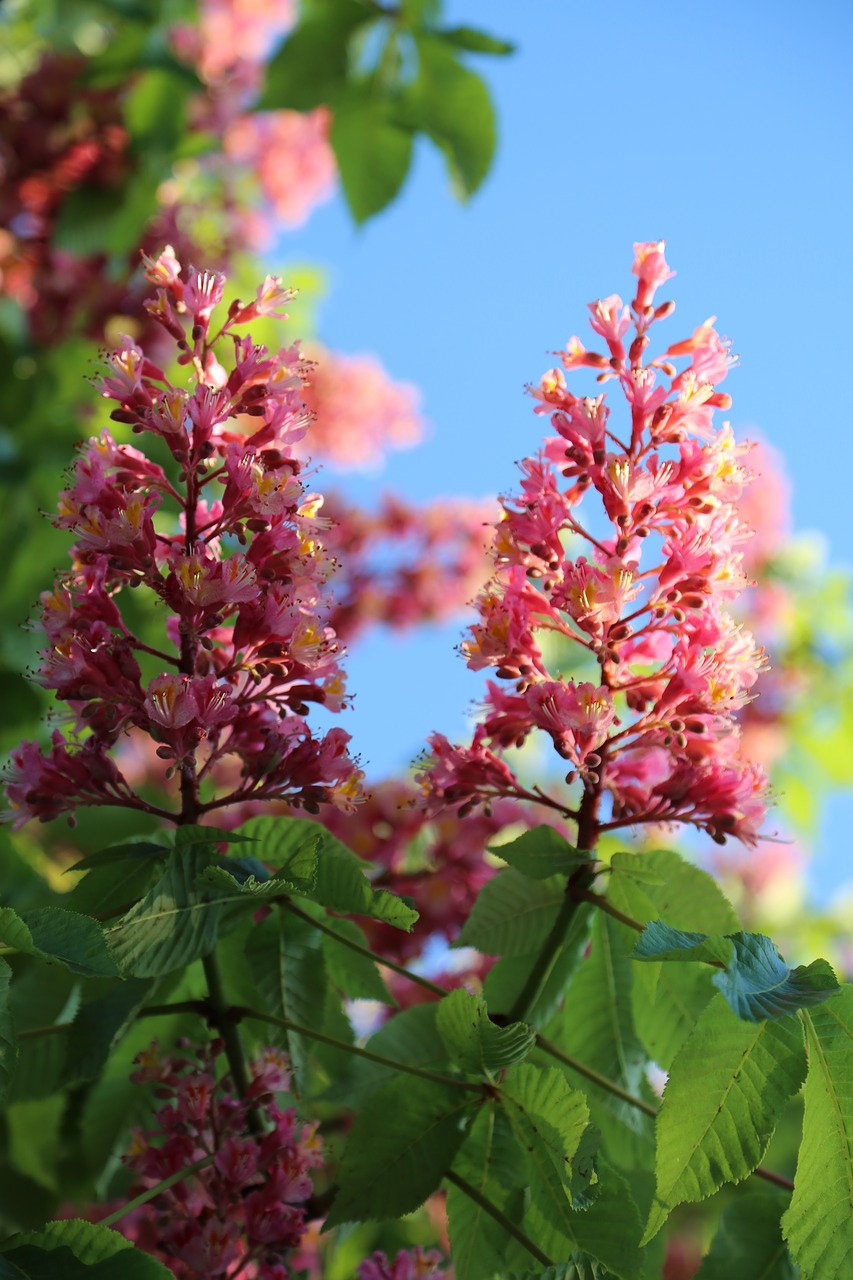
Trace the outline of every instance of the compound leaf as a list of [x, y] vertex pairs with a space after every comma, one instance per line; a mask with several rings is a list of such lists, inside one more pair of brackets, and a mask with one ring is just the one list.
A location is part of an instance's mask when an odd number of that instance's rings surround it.
[[846, 1280], [853, 1266], [853, 985], [845, 983], [839, 996], [829, 1003], [801, 1015], [805, 1022], [810, 1062], [805, 1088], [805, 1107], [803, 1133], [791, 1203], [782, 1220], [782, 1229], [793, 1257], [809, 1280]]
[[737, 1018], [719, 994], [701, 1015], [692, 1034], [674, 1059], [657, 1120], [656, 1192], [643, 1242], [652, 1239], [677, 1204], [702, 1200], [728, 1182], [738, 1183], [750, 1174], [762, 1158], [784, 1104], [799, 1090], [806, 1068], [802, 1029], [796, 1018], [750, 1024]]

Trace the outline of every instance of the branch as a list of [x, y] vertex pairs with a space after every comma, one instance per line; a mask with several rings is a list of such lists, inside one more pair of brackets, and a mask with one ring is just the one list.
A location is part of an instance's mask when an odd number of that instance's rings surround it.
[[555, 1264], [531, 1239], [478, 1190], [464, 1178], [450, 1170], [443, 1177], [454, 1185], [474, 1202], [527, 1250], [543, 1268], [552, 1268]]
[[284, 897], [275, 899], [281, 906], [355, 952], [397, 973], [436, 996], [443, 997], [449, 993], [444, 988], [392, 961], [338, 932], [299, 907], [290, 898]]
[[214, 1153], [200, 1159], [171, 1175], [147, 1189], [103, 1219], [99, 1220], [98, 1226], [110, 1227], [133, 1210], [150, 1201], [163, 1192], [192, 1174], [212, 1163], [214, 1159]]
[[393, 1060], [363, 1048], [342, 1041], [311, 1028], [305, 1027], [288, 1019], [243, 1006], [238, 1006], [230, 1010], [233, 1018], [248, 1018], [272, 1024], [294, 1033], [319, 1042], [344, 1052], [367, 1059], [389, 1068], [442, 1084], [481, 1094], [486, 1086], [483, 1082], [477, 1083], [443, 1075], [404, 1062]]
[[[247, 1065], [237, 1024], [238, 1018], [236, 1009], [228, 1005], [216, 956], [215, 951], [203, 958], [203, 966], [209, 993], [210, 1020], [217, 1029], [224, 1042], [226, 1056], [237, 1093], [242, 1100], [246, 1099], [250, 1083]], [[248, 1129], [256, 1135], [263, 1133], [262, 1121], [256, 1108], [248, 1107], [246, 1113]]]

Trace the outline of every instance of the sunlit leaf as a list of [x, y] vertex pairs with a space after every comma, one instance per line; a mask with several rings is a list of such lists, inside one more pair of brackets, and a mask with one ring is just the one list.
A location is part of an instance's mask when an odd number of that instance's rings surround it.
[[465, 1072], [498, 1071], [524, 1059], [535, 1043], [535, 1035], [525, 1023], [518, 1022], [502, 1028], [489, 1019], [486, 1001], [460, 989], [451, 993], [440, 1002], [435, 1023], [445, 1043], [451, 1061]]
[[505, 844], [490, 846], [490, 851], [525, 875], [537, 880], [544, 880], [557, 875], [568, 875], [590, 861], [590, 855], [576, 849], [551, 826], [541, 825], [524, 832], [521, 836]]
[[793, 1256], [807, 1280], [847, 1280], [853, 1265], [853, 985], [845, 984], [837, 998], [801, 1015], [806, 1026], [809, 1055], [809, 1069], [804, 1092], [805, 1104], [803, 1131], [791, 1204], [782, 1220], [782, 1229]]
[[703, 1013], [672, 1064], [657, 1121], [656, 1193], [644, 1239], [652, 1239], [677, 1204], [702, 1200], [726, 1183], [744, 1180], [760, 1162], [785, 1103], [798, 1091], [805, 1074], [806, 1065], [801, 1024], [793, 1017], [758, 1023], [738, 1019], [719, 994]]

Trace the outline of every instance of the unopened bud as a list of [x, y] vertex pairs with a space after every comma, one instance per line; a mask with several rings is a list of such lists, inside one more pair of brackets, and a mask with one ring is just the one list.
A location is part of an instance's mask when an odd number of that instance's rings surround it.
[[643, 352], [649, 344], [650, 340], [647, 335], [642, 334], [637, 336], [632, 343], [629, 352], [629, 358], [632, 363], [638, 362]]

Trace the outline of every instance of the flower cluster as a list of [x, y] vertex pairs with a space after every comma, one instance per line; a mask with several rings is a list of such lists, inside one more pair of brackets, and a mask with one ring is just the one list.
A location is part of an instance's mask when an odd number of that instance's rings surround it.
[[355, 506], [335, 495], [329, 495], [326, 508], [335, 521], [327, 539], [342, 567], [336, 586], [333, 622], [337, 633], [348, 640], [369, 626], [379, 624], [397, 629], [446, 618], [458, 613], [487, 580], [491, 566], [486, 552], [496, 503], [449, 498], [418, 506], [388, 494], [374, 513]]
[[312, 450], [319, 449], [329, 461], [341, 468], [365, 467], [378, 463], [387, 449], [411, 447], [421, 441], [425, 427], [418, 411], [418, 392], [414, 386], [392, 382], [380, 363], [371, 356], [343, 356], [320, 350], [316, 353], [317, 362], [306, 390], [306, 402], [317, 418], [310, 442]]
[[[261, 216], [242, 220], [254, 241], [270, 238], [277, 223], [290, 228], [302, 225], [316, 206], [334, 193], [338, 167], [329, 140], [331, 114], [325, 106], [306, 112], [287, 110], [259, 112], [249, 110], [262, 86], [264, 65], [273, 43], [290, 29], [294, 20], [294, 3], [248, 0], [201, 0], [198, 24], [173, 28], [172, 40], [178, 54], [195, 68], [206, 88], [195, 104], [195, 126], [222, 138], [222, 153], [211, 165], [228, 191], [246, 174], [257, 178], [265, 209]], [[233, 216], [241, 217], [236, 201]]]
[[[302, 224], [317, 204], [333, 193], [338, 168], [328, 138], [331, 118], [327, 109], [254, 113], [249, 109], [262, 84], [264, 65], [274, 40], [289, 29], [294, 20], [293, 4], [239, 0], [202, 0], [197, 26], [174, 28], [171, 34], [177, 53], [196, 70], [203, 86], [190, 103], [189, 131], [221, 139], [221, 146], [163, 176], [156, 192], [159, 206], [135, 243], [128, 245], [128, 277], [139, 249], [152, 253], [168, 238], [183, 257], [199, 257], [201, 244], [220, 267], [227, 265], [236, 250], [268, 239], [275, 221], [291, 228]], [[44, 346], [76, 330], [101, 339], [112, 316], [133, 320], [127, 327], [149, 346], [151, 329], [142, 307], [140, 280], [116, 276], [114, 254], [98, 250], [56, 246], [55, 233], [70, 197], [81, 188], [121, 193], [122, 185], [137, 177], [139, 160], [125, 121], [125, 82], [93, 87], [86, 80], [87, 59], [81, 55], [48, 53], [28, 75], [0, 93], [0, 294], [12, 297], [25, 313], [31, 336]], [[247, 209], [241, 189], [253, 175], [258, 177], [265, 207], [263, 214]]]
[[[226, 163], [237, 164], [258, 177], [264, 202], [277, 225], [293, 228], [303, 225], [318, 204], [328, 199], [334, 192], [337, 181], [337, 162], [329, 140], [331, 114], [325, 106], [309, 112], [283, 110], [272, 112], [239, 114], [227, 127], [223, 140]], [[268, 219], [259, 224], [264, 239], [272, 229]]]
[[440, 1280], [452, 1274], [445, 1269], [445, 1260], [437, 1250], [424, 1250], [420, 1245], [412, 1249], [403, 1249], [391, 1263], [383, 1252], [377, 1251], [359, 1265], [358, 1280]]
[[[766, 782], [762, 769], [741, 760], [738, 716], [765, 661], [763, 651], [725, 609], [746, 584], [742, 547], [750, 533], [736, 506], [749, 477], [728, 423], [716, 430], [713, 413], [731, 402], [717, 389], [733, 360], [710, 320], [658, 356], [646, 359], [651, 327], [671, 314], [674, 303], [653, 304], [655, 291], [671, 277], [660, 242], [635, 245], [636, 296], [628, 307], [616, 294], [591, 305], [591, 327], [606, 350], [590, 350], [573, 337], [562, 354], [562, 368], [550, 370], [533, 391], [540, 413], [549, 413], [554, 431], [537, 455], [521, 462], [521, 493], [504, 500], [494, 539], [495, 576], [477, 600], [479, 617], [462, 649], [472, 670], [491, 668], [507, 684], [489, 683], [485, 712], [470, 748], [455, 747], [439, 734], [421, 778], [430, 806], [475, 804], [495, 796], [524, 794], [501, 752], [541, 729], [568, 767], [567, 784], [581, 783], [580, 808], [573, 809], [571, 797], [539, 795], [540, 801], [579, 819], [579, 840], [589, 848], [599, 831], [644, 822], [690, 822], [721, 842], [731, 835], [754, 842], [765, 812]], [[600, 384], [615, 380], [628, 405], [625, 429], [612, 425], [605, 394], [578, 397], [568, 389], [565, 373], [593, 369]], [[563, 679], [547, 670], [540, 638], [559, 635], [578, 647], [590, 669], [590, 680]], [[604, 509], [581, 523], [577, 507], [593, 491]], [[610, 796], [611, 813], [599, 815], [603, 795]]]
[[[141, 1193], [198, 1161], [206, 1163], [118, 1222], [118, 1229], [144, 1251], [163, 1262], [179, 1280], [238, 1275], [248, 1280], [285, 1280], [291, 1274], [286, 1261], [299, 1248], [307, 1228], [305, 1205], [313, 1193], [312, 1172], [324, 1163], [316, 1124], [299, 1125], [293, 1108], [279, 1108], [274, 1095], [288, 1090], [290, 1077], [285, 1056], [270, 1048], [250, 1068], [251, 1083], [243, 1100], [233, 1095], [227, 1078], [218, 1080], [215, 1067], [223, 1042], [215, 1040], [204, 1049], [160, 1057], [156, 1044], [136, 1060], [140, 1067], [131, 1078], [137, 1084], [157, 1083], [157, 1096], [164, 1100], [149, 1131], [135, 1130], [125, 1162], [137, 1178], [130, 1195]], [[247, 1119], [250, 1111], [264, 1119], [264, 1132], [254, 1134]]]
[[[128, 729], [141, 730], [158, 743], [157, 754], [180, 779], [182, 820], [192, 821], [209, 810], [247, 800], [285, 799], [314, 813], [322, 800], [347, 809], [359, 799], [361, 775], [347, 753], [348, 734], [336, 727], [315, 738], [305, 718], [311, 702], [339, 711], [345, 700], [339, 645], [328, 621], [327, 581], [335, 564], [323, 541], [322, 497], [306, 490], [292, 447], [311, 423], [300, 398], [306, 372], [297, 347], [272, 354], [235, 330], [260, 315], [281, 314], [289, 293], [268, 276], [251, 304], [232, 303], [220, 328], [212, 333], [212, 315], [223, 297], [224, 276], [189, 269], [185, 275], [170, 248], [146, 264], [148, 276], [158, 287], [149, 311], [173, 341], [189, 380], [178, 386], [131, 340], [110, 355], [100, 394], [117, 404], [110, 417], [125, 427], [160, 438], [172, 460], [168, 470], [105, 431], [87, 444], [62, 495], [56, 523], [74, 532], [73, 567], [42, 600], [41, 620], [49, 641], [35, 678], [71, 708], [75, 744], [56, 734], [50, 757], [26, 743], [14, 753], [8, 793], [18, 824], [31, 817], [50, 818], [81, 803], [153, 809], [122, 777], [106, 753]], [[126, 624], [116, 601], [122, 589], [145, 587], [168, 612], [162, 646], [148, 645]], [[239, 765], [239, 781], [223, 796], [209, 791], [218, 766], [225, 758]], [[142, 660], [161, 665], [152, 678], [143, 677]]]
[[[380, 868], [375, 884], [412, 900], [419, 914], [419, 928], [410, 934], [375, 921], [363, 922], [375, 950], [404, 964], [422, 953], [425, 940], [439, 937], [449, 942], [456, 939], [483, 885], [494, 875], [497, 867], [483, 858], [483, 850], [510, 826], [524, 827], [535, 821], [529, 808], [509, 799], [497, 800], [487, 811], [480, 807], [462, 815], [449, 808], [431, 818], [417, 803], [418, 789], [410, 780], [388, 780], [372, 786], [370, 794], [353, 814], [325, 809], [319, 820], [351, 849]], [[402, 991], [401, 998], [410, 996], [412, 991]]]
[[84, 63], [81, 57], [51, 54], [13, 90], [7, 88], [0, 97], [3, 126], [0, 141], [0, 293], [14, 299], [26, 313], [35, 339], [46, 344], [80, 318], [120, 310], [126, 284], [108, 280], [102, 270], [104, 257], [75, 255], [51, 246], [56, 217], [70, 194], [84, 184], [97, 188], [115, 187], [127, 173], [131, 162], [118, 93], [111, 89], [96, 89], [75, 84]]

